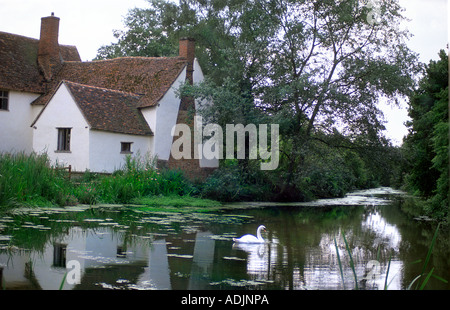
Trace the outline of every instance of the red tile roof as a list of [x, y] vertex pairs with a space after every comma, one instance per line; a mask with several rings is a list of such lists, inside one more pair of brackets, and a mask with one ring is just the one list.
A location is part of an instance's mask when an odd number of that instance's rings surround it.
[[138, 95], [114, 90], [84, 85], [66, 81], [62, 81], [68, 88], [79, 107], [86, 118], [92, 129], [128, 134], [141, 135], [154, 135], [138, 107], [142, 98]]
[[66, 46], [60, 45], [60, 51], [62, 62], [53, 75], [51, 81], [46, 81], [39, 68], [37, 59], [39, 40], [12, 34], [0, 32], [0, 89], [24, 91], [43, 94], [31, 104], [45, 106], [63, 81], [68, 86], [93, 129], [143, 135], [153, 134], [138, 109], [157, 105], [160, 100], [171, 87], [188, 64], [187, 57], [128, 57], [88, 62], [82, 62], [75, 46]]
[[[137, 135], [154, 135], [138, 107], [143, 96], [125, 92], [75, 83], [67, 81], [62, 81], [56, 90], [60, 88], [62, 84], [66, 85], [73, 98], [90, 126], [91, 129], [119, 133]], [[41, 115], [45, 108], [41, 111]]]
[[[12, 90], [36, 93], [44, 93], [46, 89], [43, 77], [39, 69], [37, 60], [39, 40], [4, 32], [0, 32], [0, 89]], [[60, 45], [60, 51], [63, 61], [79, 61], [81, 60], [76, 47], [72, 46]]]
[[[161, 98], [170, 88], [184, 68], [187, 63], [186, 59], [181, 57], [160, 57], [156, 58], [142, 57], [125, 57], [116, 59], [86, 62], [65, 62], [60, 70], [54, 78], [53, 84], [49, 89], [53, 89], [60, 81], [64, 80], [82, 84], [143, 95], [139, 107], [146, 107], [155, 106]], [[51, 94], [47, 93], [36, 100], [33, 104], [46, 104], [50, 98]]]

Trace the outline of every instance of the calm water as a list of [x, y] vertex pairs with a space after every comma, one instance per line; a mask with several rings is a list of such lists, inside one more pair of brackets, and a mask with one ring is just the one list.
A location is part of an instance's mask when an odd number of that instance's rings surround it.
[[[239, 205], [213, 213], [199, 213], [189, 214], [166, 212], [146, 212], [126, 207], [67, 208], [61, 209], [35, 209], [13, 214], [3, 214], [0, 220], [0, 284], [5, 289], [58, 289], [63, 282], [63, 289], [299, 289], [355, 289], [355, 279], [342, 234], [344, 234], [352, 254], [359, 289], [383, 289], [386, 282], [389, 289], [405, 289], [420, 273], [437, 224], [430, 222], [418, 222], [400, 211], [403, 195], [386, 188], [352, 193], [344, 199], [323, 200], [308, 204], [251, 204], [252, 208], [240, 209]], [[427, 271], [434, 267], [434, 274], [450, 280], [450, 251], [448, 230], [441, 229]], [[248, 233], [255, 234], [259, 224], [264, 224], [268, 230], [263, 236], [268, 242], [262, 245], [235, 245], [232, 238]], [[431, 277], [426, 289], [450, 289], [449, 285]], [[340, 271], [337, 251], [343, 268], [343, 276]], [[73, 276], [79, 269], [79, 281]], [[69, 276], [62, 282], [66, 271]], [[422, 283], [422, 278], [415, 283]]]

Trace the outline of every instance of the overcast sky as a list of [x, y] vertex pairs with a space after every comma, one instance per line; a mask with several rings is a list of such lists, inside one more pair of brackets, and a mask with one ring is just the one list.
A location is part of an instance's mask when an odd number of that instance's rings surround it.
[[[53, 0], [0, 0], [0, 31], [22, 35], [34, 38], [39, 38], [41, 17], [48, 16], [53, 12], [60, 18], [60, 33], [59, 40], [60, 44], [76, 45], [83, 61], [89, 61], [95, 57], [100, 46], [109, 44], [114, 41], [113, 29], [123, 29], [123, 19], [129, 10], [136, 7], [143, 8], [147, 6], [147, 0], [73, 0], [69, 1]], [[430, 59], [438, 60], [437, 51], [445, 48], [448, 41], [448, 20], [449, 10], [447, 0], [399, 0], [401, 5], [406, 9], [405, 15], [412, 20], [406, 26], [414, 36], [409, 42], [410, 48], [419, 53], [421, 62], [428, 63]], [[400, 142], [407, 129], [402, 125], [406, 118], [406, 109], [392, 109], [388, 106], [384, 111], [389, 122], [388, 127], [389, 135], [395, 142]]]

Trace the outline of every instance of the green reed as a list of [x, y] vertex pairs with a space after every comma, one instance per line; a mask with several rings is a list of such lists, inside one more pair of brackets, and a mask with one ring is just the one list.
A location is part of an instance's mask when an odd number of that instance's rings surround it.
[[0, 206], [8, 207], [19, 205], [37, 205], [64, 204], [67, 200], [70, 190], [70, 186], [64, 176], [64, 172], [54, 169], [51, 166], [47, 155], [30, 154], [20, 153], [15, 154], [1, 153], [0, 156]]

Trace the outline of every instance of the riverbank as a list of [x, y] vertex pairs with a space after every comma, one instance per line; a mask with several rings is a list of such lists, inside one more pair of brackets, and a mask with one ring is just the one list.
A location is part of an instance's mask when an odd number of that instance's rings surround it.
[[[221, 211], [243, 210], [282, 207], [283, 208], [307, 208], [311, 207], [316, 208], [367, 205], [365, 206], [386, 205], [392, 203], [392, 200], [407, 197], [408, 193], [388, 187], [380, 187], [371, 189], [353, 191], [349, 193], [344, 197], [338, 198], [327, 198], [306, 202], [278, 202], [258, 201], [236, 202], [227, 203], [209, 199], [187, 196], [162, 196], [144, 197], [132, 199], [130, 203], [120, 204], [111, 204], [99, 203], [91, 205], [87, 204], [79, 204], [75, 206], [55, 207], [44, 207], [39, 209], [70, 211], [74, 211], [102, 209], [129, 208], [136, 211], [149, 212], [184, 213], [209, 213]], [[19, 207], [14, 209], [14, 213], [26, 213], [36, 208], [30, 207]], [[426, 217], [417, 215], [417, 219], [426, 219]], [[410, 209], [407, 213], [412, 214]]]
[[198, 190], [193, 183], [187, 180], [180, 171], [154, 169], [155, 166], [151, 159], [136, 157], [127, 157], [123, 167], [110, 175], [98, 174], [87, 171], [79, 176], [69, 178], [67, 171], [51, 165], [47, 155], [43, 155], [18, 153], [19, 154], [0, 154], [0, 206], [8, 208], [26, 206], [46, 207], [57, 206], [71, 206], [81, 204], [123, 204], [130, 203], [135, 199], [140, 199], [148, 197], [198, 197]]
[[[52, 166], [47, 155], [17, 153], [9, 154], [2, 153], [0, 157], [0, 206], [4, 208], [25, 207], [55, 207], [80, 205], [111, 204], [139, 204], [153, 207], [174, 206], [191, 206], [204, 207], [219, 206], [221, 202], [242, 201], [253, 201], [257, 198], [263, 200], [268, 200], [277, 193], [268, 189], [267, 185], [255, 184], [241, 184], [239, 180], [228, 180], [226, 176], [220, 175], [200, 184], [184, 178], [183, 172], [163, 169], [157, 170], [152, 159], [138, 156], [132, 157], [128, 155], [122, 168], [111, 174], [101, 174], [88, 171], [80, 174], [72, 174], [58, 165]], [[229, 185], [233, 185], [231, 191]]]
[[[208, 195], [212, 187], [217, 191], [225, 192], [229, 189], [222, 189], [221, 184], [225, 182], [225, 178], [220, 179], [221, 183], [217, 183], [218, 178], [202, 183], [195, 183], [186, 179], [180, 171], [162, 170], [155, 169], [152, 161], [148, 158], [134, 157], [127, 157], [124, 167], [110, 175], [93, 173], [88, 171], [69, 178], [68, 171], [51, 166], [47, 156], [33, 154], [27, 155], [20, 153], [15, 155], [5, 154], [0, 154], [0, 209], [24, 207], [59, 207], [83, 205], [135, 205], [148, 210], [158, 210], [192, 212], [207, 212], [232, 204], [234, 208], [240, 205], [247, 207], [257, 207], [274, 205], [281, 206], [306, 206], [352, 204], [364, 204], [368, 205], [383, 203], [378, 194], [391, 194], [406, 193], [386, 187], [381, 187], [376, 190], [363, 190], [349, 193], [339, 198], [316, 199], [312, 197], [300, 202], [268, 202], [271, 192], [264, 187], [259, 188], [256, 184], [250, 189], [244, 186], [237, 189], [236, 195], [240, 195], [238, 201], [227, 195], [226, 200], [217, 199]], [[430, 216], [422, 212], [419, 199], [415, 197], [407, 204], [408, 212], [413, 212], [416, 217]], [[256, 201], [255, 197], [259, 197], [263, 201]], [[259, 195], [257, 190], [265, 192]]]

